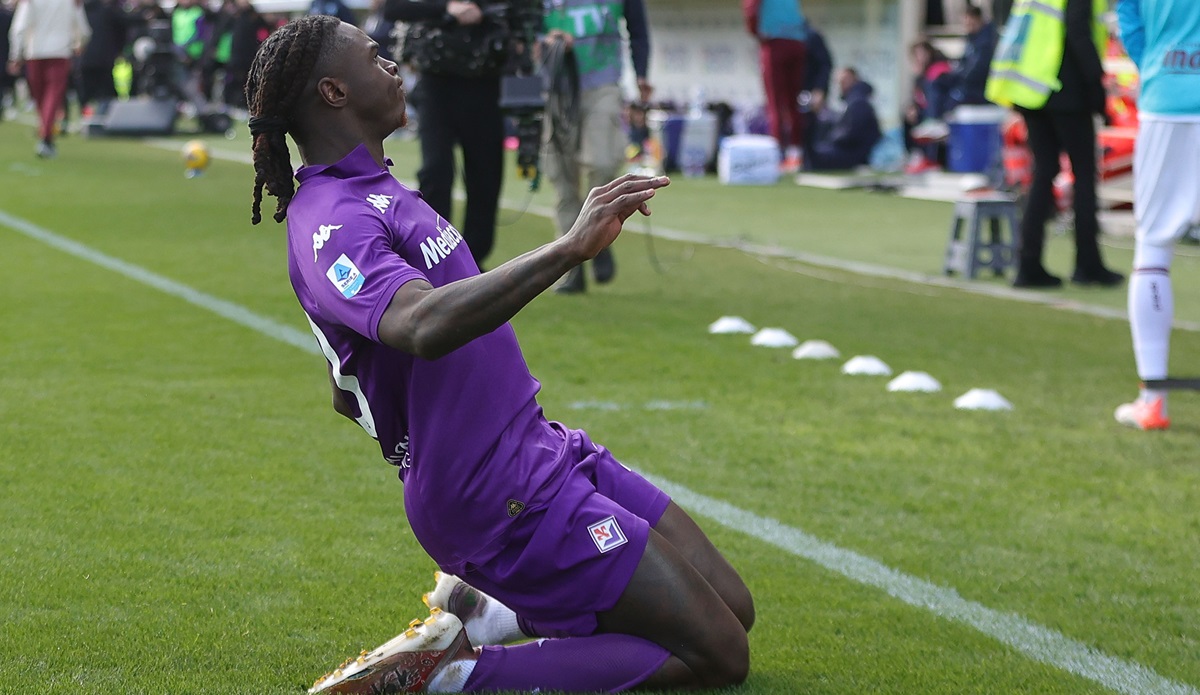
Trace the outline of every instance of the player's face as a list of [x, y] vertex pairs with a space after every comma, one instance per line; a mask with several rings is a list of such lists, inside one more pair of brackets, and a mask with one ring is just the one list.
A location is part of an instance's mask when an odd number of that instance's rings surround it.
[[352, 107], [359, 116], [371, 126], [377, 125], [384, 136], [407, 124], [406, 96], [396, 63], [378, 56], [378, 45], [357, 27], [343, 23], [338, 29], [348, 41], [348, 49], [339, 57], [341, 72], [349, 90]]

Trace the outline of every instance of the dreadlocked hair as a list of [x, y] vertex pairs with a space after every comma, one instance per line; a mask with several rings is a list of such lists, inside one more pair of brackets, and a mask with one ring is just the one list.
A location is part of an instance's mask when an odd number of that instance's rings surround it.
[[261, 209], [263, 189], [278, 200], [274, 220], [282, 223], [295, 190], [295, 185], [286, 135], [295, 128], [294, 112], [311, 79], [314, 66], [334, 49], [334, 40], [340, 21], [332, 16], [307, 16], [289, 23], [273, 33], [258, 49], [248, 74], [245, 91], [252, 127], [257, 123], [267, 123], [266, 127], [252, 128], [252, 146], [255, 175], [251, 223], [257, 224], [262, 220]]

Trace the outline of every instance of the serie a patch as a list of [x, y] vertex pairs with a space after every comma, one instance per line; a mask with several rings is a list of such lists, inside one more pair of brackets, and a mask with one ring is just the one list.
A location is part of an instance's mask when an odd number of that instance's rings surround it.
[[611, 516], [588, 527], [589, 534], [600, 552], [604, 553], [627, 543], [627, 539], [615, 518]]
[[326, 274], [330, 281], [342, 294], [347, 299], [353, 298], [363, 286], [365, 278], [353, 262], [343, 253], [328, 270]]

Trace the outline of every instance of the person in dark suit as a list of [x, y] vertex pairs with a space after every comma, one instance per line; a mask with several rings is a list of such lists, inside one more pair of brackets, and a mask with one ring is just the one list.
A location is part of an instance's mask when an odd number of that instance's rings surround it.
[[804, 150], [810, 148], [818, 133], [820, 116], [827, 108], [827, 97], [829, 93], [833, 63], [832, 55], [821, 32], [810, 23], [808, 27], [808, 35], [806, 40], [807, 50], [803, 87], [800, 97], [801, 114], [803, 121]]
[[92, 29], [92, 35], [76, 65], [76, 91], [80, 108], [84, 109], [94, 105], [103, 110], [117, 95], [113, 74], [113, 70], [116, 59], [123, 52], [126, 42], [127, 31], [124, 13], [119, 8], [114, 0], [85, 0], [84, 7], [88, 22]]
[[414, 66], [421, 75], [412, 95], [418, 117], [417, 129], [423, 158], [417, 176], [419, 188], [426, 201], [446, 222], [452, 220], [452, 194], [457, 172], [455, 149], [461, 149], [463, 180], [466, 196], [461, 230], [477, 264], [482, 264], [494, 246], [497, 214], [504, 173], [504, 118], [500, 106], [500, 86], [507, 55], [494, 39], [501, 24], [492, 14], [485, 14], [478, 3], [460, 0], [387, 0], [383, 7], [383, 21], [409, 23], [401, 60]]
[[1076, 250], [1075, 269], [1071, 279], [1075, 284], [1111, 287], [1121, 284], [1125, 276], [1104, 267], [1098, 243], [1096, 137], [1095, 116], [1105, 114], [1106, 100], [1100, 50], [1093, 37], [1094, 9], [1092, 0], [1067, 0], [1065, 8], [1065, 48], [1058, 76], [1062, 88], [1051, 93], [1044, 106], [1038, 109], [1018, 107], [1027, 125], [1029, 146], [1034, 160], [1033, 177], [1020, 227], [1019, 264], [1014, 287], [1051, 288], [1061, 286], [1062, 280], [1045, 269], [1042, 262], [1046, 223], [1052, 215], [1054, 203], [1054, 181], [1060, 171], [1060, 153], [1065, 152], [1069, 158], [1074, 178], [1074, 239]]
[[227, 106], [242, 109], [247, 107], [244, 88], [250, 67], [257, 49], [270, 33], [271, 26], [249, 0], [235, 0], [236, 8], [233, 21], [228, 63], [226, 69], [224, 92], [224, 101]]

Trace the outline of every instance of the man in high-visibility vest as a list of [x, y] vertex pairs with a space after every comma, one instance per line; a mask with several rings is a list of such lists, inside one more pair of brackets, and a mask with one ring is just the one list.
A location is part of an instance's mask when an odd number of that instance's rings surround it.
[[1074, 198], [1076, 259], [1072, 282], [1084, 285], [1117, 286], [1125, 277], [1103, 266], [1098, 243], [1099, 227], [1096, 214], [1096, 131], [1094, 115], [1104, 115], [1106, 98], [1101, 57], [1107, 44], [1107, 32], [1099, 17], [1107, 10], [1107, 0], [1018, 0], [1014, 5], [1002, 39], [992, 63], [986, 94], [990, 102], [1016, 107], [1027, 123], [1029, 145], [1034, 159], [1034, 171], [1020, 230], [1018, 273], [1014, 281], [1015, 287], [1044, 288], [1061, 287], [1062, 279], [1047, 272], [1042, 263], [1045, 224], [1052, 214], [1054, 203], [1054, 180], [1060, 170], [1060, 151], [1068, 154], [1075, 180]]
[[1129, 290], [1128, 307], [1138, 376], [1145, 382], [1137, 399], [1115, 409], [1116, 421], [1143, 430], [1167, 429], [1170, 423], [1167, 412], [1167, 393], [1152, 384], [1167, 377], [1170, 334], [1173, 317], [1173, 291], [1170, 273], [1176, 243], [1191, 229], [1200, 228], [1200, 28], [1200, 4], [1193, 0], [1119, 0], [1118, 5], [1123, 44], [1140, 73], [1139, 120], [1134, 162], [1134, 210], [1137, 223], [1134, 261]]

